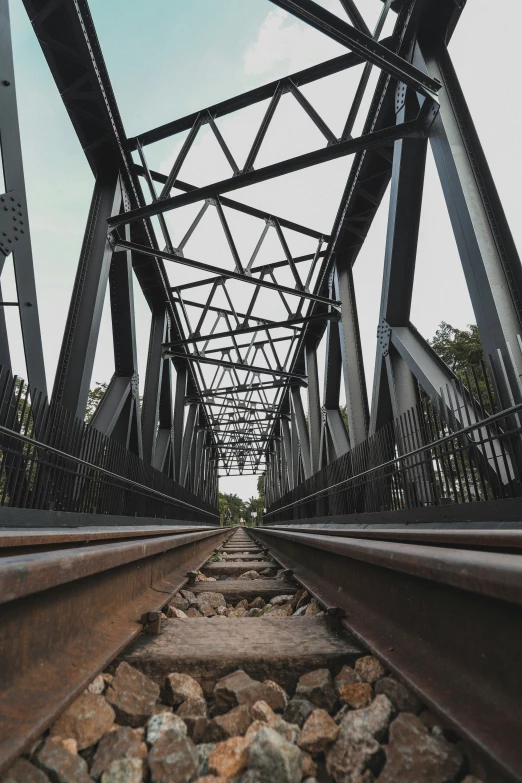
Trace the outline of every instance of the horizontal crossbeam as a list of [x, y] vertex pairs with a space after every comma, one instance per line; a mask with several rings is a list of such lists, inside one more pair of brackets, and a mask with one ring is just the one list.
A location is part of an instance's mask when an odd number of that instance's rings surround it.
[[[220, 198], [221, 205], [244, 214], [267, 221], [274, 219], [278, 220], [281, 226], [316, 239], [324, 238], [324, 241], [329, 241], [330, 235], [326, 234], [265, 211], [242, 203], [226, 197]], [[176, 179], [173, 185], [174, 188], [188, 193], [196, 191], [197, 187]], [[167, 182], [168, 177], [161, 173], [150, 169], [148, 173], [153, 181], [163, 184]], [[145, 170], [142, 166], [136, 165], [133, 167], [138, 175], [145, 176]]]
[[[129, 139], [127, 143], [130, 150], [135, 150], [138, 146], [138, 142], [143, 146], [156, 142], [192, 128], [198, 115], [209, 113], [215, 119], [271, 98], [275, 92], [280, 82], [277, 80], [211, 106], [201, 112], [195, 112]], [[349, 53], [331, 59], [319, 64], [292, 74], [289, 78], [298, 86], [302, 86], [317, 80], [358, 65], [362, 62], [363, 58], [353, 53]]]
[[206, 342], [218, 339], [261, 331], [283, 328], [293, 329], [297, 325], [316, 321], [333, 320], [339, 321], [341, 315], [336, 311], [304, 317], [298, 317], [279, 322], [273, 322], [265, 324], [261, 323], [255, 326], [234, 329], [200, 336], [194, 335], [187, 339], [163, 344], [163, 348], [169, 348], [201, 342]]
[[[117, 234], [111, 233], [111, 237], [115, 248], [121, 248], [131, 250], [141, 254], [158, 257], [208, 272], [214, 272], [218, 276], [224, 276], [250, 284], [262, 287], [328, 305], [340, 306], [340, 302], [336, 301], [301, 290], [297, 290], [290, 287], [284, 286], [237, 272], [224, 269], [190, 259], [162, 250], [156, 250], [121, 239]], [[172, 287], [171, 291], [177, 291], [176, 287]]]
[[191, 361], [229, 368], [242, 370], [256, 374], [268, 374], [280, 377], [289, 378], [296, 378], [303, 381], [307, 376], [297, 373], [290, 373], [278, 370], [234, 362], [223, 359], [213, 359], [203, 356], [195, 354], [185, 353], [181, 351], [178, 352], [167, 350], [165, 356], [182, 358]]
[[377, 66], [387, 73], [427, 97], [436, 98], [441, 85], [437, 80], [431, 78], [369, 35], [361, 30], [357, 29], [311, 0], [272, 0], [272, 2], [349, 49], [367, 61]]
[[390, 144], [399, 139], [417, 134], [420, 128], [416, 119], [395, 126], [376, 131], [354, 139], [350, 139], [298, 156], [226, 179], [177, 196], [166, 198], [109, 218], [108, 225], [113, 228], [144, 218], [149, 218], [168, 211], [245, 187], [342, 157], [376, 146]]

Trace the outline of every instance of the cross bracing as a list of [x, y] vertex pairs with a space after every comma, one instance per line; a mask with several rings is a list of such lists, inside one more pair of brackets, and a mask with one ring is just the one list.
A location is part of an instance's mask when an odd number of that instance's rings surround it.
[[[204, 499], [215, 500], [218, 474], [267, 473], [267, 501], [273, 502], [418, 403], [419, 388], [435, 398], [454, 377], [409, 321], [427, 149], [431, 144], [496, 394], [506, 408], [519, 401], [522, 363], [518, 350], [522, 317], [520, 261], [446, 47], [465, 6], [452, 0], [385, 0], [373, 31], [369, 29], [359, 0], [340, 0], [337, 15], [312, 0], [272, 0], [275, 4], [346, 48], [346, 53], [169, 122], [127, 138], [86, 0], [23, 0], [94, 175], [95, 188], [51, 399], [83, 419], [106, 291], [110, 294], [114, 348], [114, 375], [92, 421], [92, 427], [124, 444], [142, 459]], [[284, 210], [254, 207], [241, 198], [245, 189], [348, 157], [352, 163], [336, 216], [327, 232], [284, 215]], [[362, 357], [352, 269], [388, 187], [390, 200], [371, 410], [368, 402]], [[46, 392], [29, 237], [9, 225], [9, 239], [21, 248], [14, 256], [19, 286], [20, 312], [29, 384]], [[292, 101], [318, 134], [315, 148], [270, 163], [263, 155], [269, 135], [286, 101]], [[335, 131], [307, 98], [306, 86], [362, 66], [354, 94], [335, 96], [346, 104], [342, 132]], [[183, 165], [196, 153], [201, 132], [210, 132], [228, 175], [200, 186], [186, 181]], [[6, 173], [7, 192], [24, 220], [24, 187], [16, 118], [12, 111], [1, 119], [2, 143], [12, 151]], [[140, 408], [132, 284], [136, 279], [152, 312], [144, 397]], [[263, 109], [241, 158], [230, 142], [221, 122], [259, 104]], [[165, 174], [149, 165], [150, 149], [169, 138], [176, 152]], [[354, 131], [374, 68], [379, 74], [362, 131]], [[237, 241], [236, 216], [249, 221], [249, 252]], [[322, 338], [327, 344], [324, 389], [320, 389], [317, 350]], [[224, 253], [204, 241], [210, 222], [219, 228]], [[8, 346], [1, 322], [2, 362], [9, 366]], [[10, 107], [17, 105], [14, 89], [0, 94]], [[346, 425], [339, 410], [341, 383], [346, 399]], [[392, 20], [393, 33], [383, 38], [384, 22]], [[12, 70], [8, 48], [3, 53], [5, 67]], [[7, 26], [7, 0], [0, 1]], [[177, 270], [185, 270], [181, 283], [175, 281]]]

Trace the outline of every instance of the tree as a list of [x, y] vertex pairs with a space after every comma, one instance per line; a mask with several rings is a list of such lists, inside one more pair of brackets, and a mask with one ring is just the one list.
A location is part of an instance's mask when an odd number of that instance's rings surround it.
[[[474, 324], [469, 324], [467, 330], [460, 330], [443, 321], [439, 325], [434, 337], [429, 343], [442, 360], [447, 364], [469, 389], [474, 398], [479, 398], [482, 405], [489, 409], [491, 405], [490, 398], [494, 401], [494, 395], [484, 352], [479, 335], [478, 327]], [[477, 381], [475, 385], [474, 372]]]
[[258, 476], [257, 485], [258, 496], [264, 498], [265, 490], [265, 474], [262, 474]]
[[480, 371], [481, 365], [485, 358], [477, 326], [469, 323], [467, 330], [460, 330], [443, 321], [439, 325], [434, 337], [429, 343], [444, 362], [457, 374], [472, 367], [477, 371]]
[[85, 417], [85, 421], [88, 423], [90, 421], [96, 410], [98, 405], [106, 391], [108, 386], [107, 382], [96, 382], [94, 389], [90, 389], [88, 395], [88, 399]]

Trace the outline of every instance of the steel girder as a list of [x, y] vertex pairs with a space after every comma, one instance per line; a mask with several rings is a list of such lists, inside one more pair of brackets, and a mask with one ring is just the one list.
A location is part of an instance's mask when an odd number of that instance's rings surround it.
[[[226, 474], [256, 472], [267, 464], [266, 497], [271, 502], [362, 441], [375, 430], [416, 403], [419, 386], [436, 395], [453, 376], [409, 322], [427, 146], [433, 149], [477, 320], [499, 398], [506, 407], [522, 373], [513, 349], [521, 332], [522, 275], [518, 256], [446, 47], [464, 4], [446, 0], [386, 0], [373, 33], [369, 30], [355, 0], [339, 0], [351, 24], [309, 0], [273, 0], [278, 5], [350, 49], [349, 53], [126, 139], [86, 1], [24, 1], [94, 173], [96, 184], [53, 395], [81, 416], [85, 406], [106, 286], [110, 285], [116, 372], [92, 422], [207, 499], [216, 495], [218, 469]], [[348, 155], [355, 157], [332, 231], [328, 234], [227, 197], [226, 193]], [[352, 269], [390, 180], [391, 192], [371, 416], [368, 407]], [[325, 139], [325, 146], [274, 164], [254, 166], [270, 125], [284, 94], [296, 102]], [[337, 138], [303, 93], [302, 86], [363, 63], [364, 67], [341, 137]], [[232, 174], [227, 178], [198, 188], [178, 177], [204, 125], [214, 136]], [[136, 275], [151, 308], [151, 334], [141, 418], [139, 412], [132, 298], [132, 273]], [[217, 120], [265, 100], [267, 106], [244, 163], [235, 159]], [[186, 255], [187, 245], [214, 211], [231, 255], [229, 267]], [[147, 146], [186, 131], [187, 135], [167, 175], [149, 169], [145, 153]], [[259, 221], [254, 250], [248, 260], [239, 254], [230, 218], [232, 211]], [[351, 134], [373, 65], [382, 70], [361, 136]], [[168, 213], [194, 204], [200, 208], [178, 243], [171, 242]], [[171, 286], [164, 262], [191, 267], [201, 275], [194, 282]], [[317, 241], [315, 252], [298, 255], [290, 251], [288, 231]], [[269, 318], [257, 308], [263, 290], [282, 306], [286, 318]], [[285, 258], [259, 263], [259, 256], [270, 231]], [[320, 392], [317, 348], [325, 332], [327, 352], [322, 400]], [[392, 38], [380, 39], [385, 19], [389, 12], [398, 11]], [[88, 111], [80, 106], [79, 91], [88, 82], [93, 97]], [[339, 405], [342, 379], [346, 398], [346, 426]], [[72, 69], [71, 44], [85, 63]], [[308, 386], [308, 417], [302, 405], [301, 386]], [[144, 179], [149, 195], [144, 197], [139, 180]], [[210, 291], [204, 300], [196, 298], [205, 287]]]
[[[0, 302], [0, 364], [10, 368], [11, 364], [8, 336], [5, 319], [4, 307], [10, 305], [18, 307], [28, 383], [31, 389], [37, 389], [46, 397], [47, 387], [40, 327], [29, 224], [17, 107], [8, 0], [0, 0], [0, 183], [3, 177], [5, 192], [0, 194], [0, 276], [8, 257], [12, 256], [18, 301], [11, 303]], [[0, 286], [0, 300], [3, 299]]]

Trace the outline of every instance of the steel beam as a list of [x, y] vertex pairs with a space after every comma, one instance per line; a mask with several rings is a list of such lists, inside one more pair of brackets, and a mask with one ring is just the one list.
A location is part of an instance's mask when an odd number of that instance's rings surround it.
[[267, 374], [284, 378], [292, 378], [305, 379], [305, 376], [295, 373], [288, 373], [281, 370], [278, 370], [234, 362], [222, 359], [212, 359], [205, 356], [194, 354], [189, 354], [185, 355], [181, 353], [168, 350], [167, 354], [172, 357], [183, 358], [190, 361], [195, 361], [212, 365], [237, 369], [258, 374]]
[[437, 80], [430, 77], [397, 54], [373, 39], [372, 35], [353, 27], [335, 15], [320, 6], [312, 0], [272, 0], [272, 2], [318, 30], [334, 40], [352, 50], [366, 61], [378, 66], [386, 73], [409, 86], [418, 93], [435, 99], [440, 88], [440, 84]]
[[165, 361], [162, 355], [162, 346], [167, 334], [168, 324], [167, 311], [163, 309], [152, 313], [145, 384], [142, 406], [142, 423], [144, 460], [153, 463], [155, 453], [161, 390], [163, 373], [165, 365]]
[[300, 448], [300, 453], [305, 479], [309, 478], [312, 474], [312, 465], [310, 455], [310, 441], [301, 395], [301, 387], [293, 385], [290, 388], [293, 411], [293, 423], [295, 421]]
[[[511, 403], [509, 385], [513, 389], [516, 403], [522, 399], [519, 383], [522, 372], [522, 354], [514, 349], [522, 332], [522, 266], [495, 185], [450, 57], [445, 47], [440, 46], [434, 51], [426, 50], [424, 61], [418, 48], [414, 60], [442, 82], [440, 112], [431, 129], [430, 141], [446, 202], [484, 351], [493, 370], [494, 383], [502, 405], [508, 407]], [[507, 372], [507, 383], [503, 373]]]
[[[386, 242], [373, 389], [370, 434], [413, 407], [418, 403], [417, 385], [413, 376], [399, 354], [388, 345], [390, 328], [409, 325], [424, 182], [424, 176], [428, 141], [420, 139], [405, 139], [395, 142], [394, 149], [387, 236]], [[397, 124], [401, 123], [417, 109], [403, 84], [396, 89], [396, 106]], [[383, 375], [387, 376], [387, 385]]]
[[163, 344], [163, 348], [169, 348], [201, 342], [206, 342], [227, 337], [266, 331], [274, 329], [283, 328], [294, 329], [297, 325], [316, 321], [332, 320], [339, 321], [339, 314], [336, 310], [329, 313], [322, 313], [311, 316], [303, 317], [291, 318], [285, 321], [271, 322], [265, 324], [260, 320], [258, 325], [250, 327], [245, 327], [199, 336], [195, 335], [183, 340], [179, 340], [171, 343], [168, 342]]
[[315, 473], [321, 468], [320, 457], [321, 431], [322, 420], [320, 396], [317, 351], [317, 346], [313, 345], [307, 345], [305, 353], [306, 367], [306, 371], [308, 378], [308, 415], [310, 446], [310, 452], [311, 472]]
[[349, 438], [352, 448], [366, 439], [368, 435], [369, 413], [359, 328], [355, 292], [351, 266], [337, 259], [333, 280], [335, 296], [341, 300], [342, 314], [342, 319], [339, 325], [339, 331], [343, 373], [345, 388]]
[[152, 217], [159, 214], [209, 198], [214, 198], [219, 195], [297, 171], [355, 153], [373, 146], [379, 146], [419, 132], [419, 127], [416, 120], [399, 128], [393, 127], [373, 132], [358, 138], [346, 140], [333, 145], [298, 156], [223, 180], [180, 195], [154, 202], [149, 205], [132, 210], [123, 217], [117, 216], [111, 217], [107, 222], [111, 229], [139, 219]]
[[[30, 388], [36, 389], [46, 397], [47, 389], [32, 252], [18, 116], [8, 0], [0, 0], [0, 168], [3, 172], [6, 193], [0, 195], [0, 273], [5, 257], [12, 253], [25, 361]], [[7, 337], [2, 313], [3, 341]], [[2, 358], [7, 359], [7, 352], [4, 346]]]
[[[207, 272], [215, 273], [218, 277], [225, 277], [290, 295], [319, 302], [323, 304], [338, 304], [322, 297], [303, 290], [298, 290], [262, 279], [200, 262], [178, 255], [163, 251], [154, 250], [123, 239], [111, 233], [112, 240], [115, 247], [128, 249], [144, 255], [158, 257]], [[170, 289], [175, 292], [176, 287]]]
[[69, 409], [79, 418], [84, 419], [94, 362], [113, 251], [107, 237], [106, 219], [112, 214], [119, 212], [122, 202], [121, 184], [118, 173], [107, 171], [96, 180], [77, 271], [53, 388], [53, 401]]

